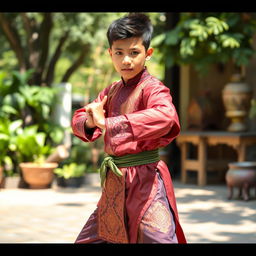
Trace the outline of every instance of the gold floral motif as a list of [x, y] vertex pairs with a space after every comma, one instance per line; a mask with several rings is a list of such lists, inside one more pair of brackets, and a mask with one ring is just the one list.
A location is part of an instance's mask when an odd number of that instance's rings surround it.
[[171, 224], [172, 226], [170, 212], [166, 207], [161, 201], [154, 201], [147, 211], [143, 217], [140, 226], [141, 229], [145, 229], [151, 232], [154, 232], [159, 231], [165, 233], [166, 233], [170, 230]]

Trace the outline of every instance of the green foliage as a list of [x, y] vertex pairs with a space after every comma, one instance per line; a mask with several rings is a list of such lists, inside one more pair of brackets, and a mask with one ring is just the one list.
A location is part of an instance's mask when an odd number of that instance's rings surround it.
[[62, 141], [64, 133], [63, 128], [56, 124], [51, 119], [51, 114], [54, 102], [56, 102], [55, 97], [58, 91], [54, 88], [35, 86], [28, 86], [28, 81], [34, 71], [30, 70], [22, 74], [16, 71], [10, 73], [4, 72], [0, 72], [0, 106], [1, 110], [0, 115], [0, 164], [4, 164], [7, 169], [11, 166], [15, 173], [18, 169], [18, 164], [25, 161], [42, 162], [52, 151], [54, 146], [58, 144]]
[[246, 65], [254, 52], [252, 48], [251, 41], [256, 28], [256, 18], [254, 14], [232, 13], [181, 13], [180, 20], [174, 29], [158, 35], [153, 39], [152, 43], [155, 47], [159, 47], [162, 51], [162, 61], [171, 66], [174, 64], [193, 64], [197, 70], [202, 73], [206, 72], [209, 65], [210, 64], [218, 62], [225, 63], [232, 59], [237, 66]]
[[[26, 70], [33, 68], [36, 72], [30, 81], [38, 85], [45, 84], [50, 87], [53, 83], [58, 83], [63, 81], [68, 82], [72, 74], [82, 65], [88, 66], [94, 63], [93, 55], [98, 45], [103, 43], [107, 49], [106, 31], [109, 25], [113, 20], [125, 14], [121, 13], [80, 12], [76, 13], [69, 12], [61, 13], [62, 12], [42, 13], [38, 12], [32, 13], [27, 12], [25, 13], [0, 13], [0, 68], [17, 69], [21, 69], [21, 62]], [[7, 34], [13, 34], [14, 44], [9, 42]], [[72, 70], [68, 76], [68, 71], [72, 66]], [[11, 29], [7, 33], [6, 28], [10, 27]]]
[[68, 179], [72, 177], [80, 177], [84, 175], [85, 174], [86, 164], [82, 164], [70, 163], [71, 164], [66, 164], [61, 168], [56, 168], [54, 171], [55, 174], [59, 177], [63, 177], [64, 179]]
[[15, 164], [17, 160], [15, 149], [16, 148], [15, 141], [16, 132], [18, 128], [22, 126], [22, 120], [11, 121], [7, 118], [4, 117], [0, 115], [0, 166], [4, 167], [4, 171], [9, 175], [11, 175], [16, 172], [15, 171]]
[[[107, 51], [108, 45], [106, 34], [108, 27], [112, 21], [127, 14], [126, 12], [103, 12], [59, 13], [57, 12], [48, 14], [38, 12], [28, 13], [2, 13], [3, 17], [13, 28], [16, 32], [21, 44], [26, 69], [32, 68], [36, 71], [29, 81], [29, 85], [35, 84], [38, 85], [45, 84], [50, 87], [52, 84], [61, 82], [69, 68], [76, 63], [80, 56], [84, 54], [83, 61], [74, 70], [68, 80], [72, 85], [73, 92], [88, 95], [91, 99], [101, 90], [112, 82], [120, 78], [114, 69]], [[6, 37], [0, 22], [0, 69], [9, 70], [19, 69], [19, 63], [17, 60], [17, 54], [11, 46]], [[154, 26], [154, 30], [157, 34], [162, 31], [164, 26], [164, 13], [147, 13], [150, 17]], [[159, 58], [157, 52], [148, 64], [150, 72], [154, 75], [159, 74], [162, 70], [157, 63]], [[48, 21], [49, 37], [45, 36], [47, 26], [43, 26], [43, 21]], [[46, 59], [45, 64], [41, 66], [41, 57]], [[63, 40], [62, 47], [58, 47]], [[48, 74], [52, 72], [53, 78]], [[25, 23], [26, 19], [29, 23]]]
[[14, 139], [14, 143], [11, 149], [11, 150], [16, 152], [17, 156], [18, 162], [32, 162], [43, 163], [48, 155], [53, 152], [53, 148], [48, 144], [46, 144], [46, 135], [44, 132], [40, 132], [38, 131], [38, 127], [37, 125], [33, 125], [23, 128], [18, 128], [16, 134], [17, 132], [17, 134]]
[[26, 126], [36, 124], [38, 125], [39, 131], [47, 133], [47, 140], [51, 143], [60, 143], [63, 138], [64, 131], [59, 125], [55, 124], [53, 120], [51, 120], [51, 114], [54, 104], [56, 101], [56, 96], [58, 92], [58, 88], [44, 87], [33, 85], [28, 86], [28, 81], [33, 73], [33, 70], [28, 70], [26, 73], [20, 73], [14, 70], [10, 75], [5, 72], [0, 72], [0, 106], [1, 110], [0, 116], [7, 118], [11, 120], [15, 120], [19, 119], [23, 121], [23, 126]]
[[5, 164], [12, 165], [12, 159], [8, 156], [8, 152], [12, 145], [13, 141], [13, 136], [17, 127], [20, 126], [21, 122], [20, 121], [22, 120], [19, 120], [12, 122], [10, 120], [6, 119], [1, 119], [0, 124], [0, 166], [4, 166]]
[[[93, 37], [91, 40], [90, 49], [90, 53], [85, 60], [84, 63], [71, 78], [70, 81], [73, 85], [73, 92], [85, 95], [91, 100], [95, 98], [100, 91], [114, 81], [120, 79], [119, 75], [115, 71], [111, 59], [107, 50], [109, 46], [106, 35], [107, 29], [111, 22], [116, 19], [126, 14], [127, 13], [94, 13], [95, 19], [93, 24], [92, 33]], [[65, 64], [67, 63], [67, 59], [65, 59]]]

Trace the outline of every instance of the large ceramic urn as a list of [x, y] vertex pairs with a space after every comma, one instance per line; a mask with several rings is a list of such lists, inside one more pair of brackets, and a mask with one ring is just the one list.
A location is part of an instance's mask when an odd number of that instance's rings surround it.
[[231, 122], [227, 129], [228, 131], [233, 132], [241, 132], [247, 130], [246, 119], [248, 112], [250, 108], [250, 103], [252, 96], [252, 91], [250, 87], [247, 83], [243, 82], [240, 74], [235, 74], [231, 76], [231, 80], [224, 88], [222, 92], [222, 96], [225, 109], [225, 113], [226, 117], [230, 119]]

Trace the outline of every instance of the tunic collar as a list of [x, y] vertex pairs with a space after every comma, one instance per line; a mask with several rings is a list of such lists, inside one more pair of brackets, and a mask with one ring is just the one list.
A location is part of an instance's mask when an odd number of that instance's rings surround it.
[[137, 75], [130, 79], [126, 82], [124, 81], [122, 77], [121, 77], [122, 79], [122, 83], [123, 81], [124, 86], [129, 86], [136, 85], [140, 82], [144, 80], [149, 74], [147, 70], [147, 69], [146, 65], [142, 70], [142, 71], [137, 74]]

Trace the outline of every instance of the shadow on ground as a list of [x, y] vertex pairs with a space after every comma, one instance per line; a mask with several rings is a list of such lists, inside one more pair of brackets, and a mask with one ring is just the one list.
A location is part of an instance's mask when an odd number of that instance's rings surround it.
[[251, 201], [244, 201], [236, 197], [231, 200], [227, 200], [227, 190], [225, 185], [212, 185], [203, 187], [199, 187], [195, 185], [175, 183], [175, 191], [180, 218], [187, 237], [188, 242], [203, 243], [256, 243], [256, 200], [255, 196], [251, 196]]

